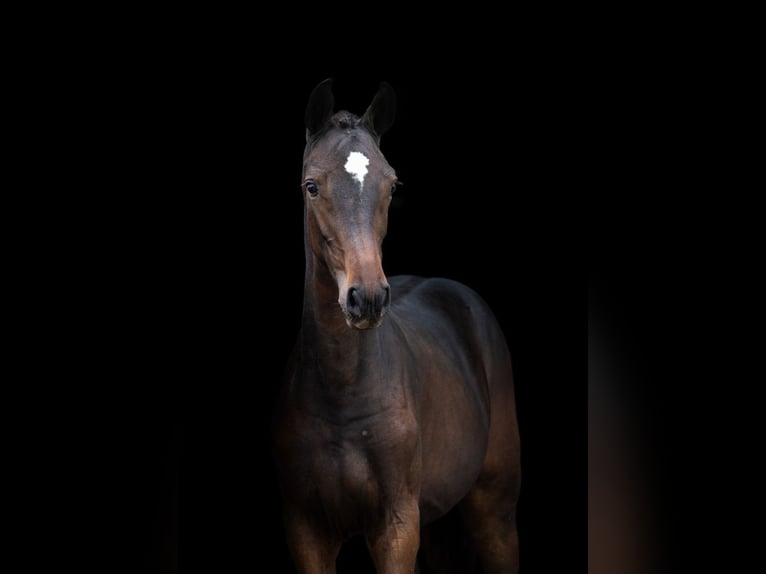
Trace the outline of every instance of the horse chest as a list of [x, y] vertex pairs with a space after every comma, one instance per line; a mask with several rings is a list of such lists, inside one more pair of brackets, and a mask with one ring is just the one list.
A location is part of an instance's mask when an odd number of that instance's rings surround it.
[[368, 419], [340, 425], [324, 421], [319, 424], [313, 424], [311, 433], [305, 435], [307, 447], [304, 451], [306, 470], [311, 476], [312, 489], [323, 506], [332, 513], [352, 514], [355, 521], [378, 512], [381, 502], [400, 489], [403, 482], [413, 479], [412, 470], [419, 454], [418, 430], [411, 417], [401, 412], [390, 412]]
[[379, 487], [379, 483], [374, 471], [373, 455], [369, 452], [357, 441], [331, 441], [321, 449], [317, 450], [315, 456], [314, 473], [320, 495], [324, 501], [332, 501], [345, 507], [345, 502], [350, 500], [358, 502], [376, 498]]

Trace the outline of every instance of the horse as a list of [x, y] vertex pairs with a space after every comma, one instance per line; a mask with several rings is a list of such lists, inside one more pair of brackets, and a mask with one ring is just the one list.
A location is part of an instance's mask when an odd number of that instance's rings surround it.
[[396, 98], [393, 88], [384, 81], [361, 117], [346, 111], [335, 112], [330, 78], [312, 89], [305, 112], [306, 139], [302, 178], [305, 261], [303, 308], [299, 332], [274, 411], [274, 446], [286, 542], [297, 571], [303, 574], [336, 573], [336, 559], [345, 541], [361, 534], [378, 574], [417, 573], [420, 544], [424, 568], [435, 563], [426, 550], [427, 526], [456, 508], [485, 574], [506, 574], [518, 572], [516, 509], [520, 488], [520, 450], [510, 353], [499, 323], [485, 301], [472, 289], [451, 279], [404, 276], [386, 277], [382, 267], [382, 242], [387, 230], [389, 206], [400, 182], [380, 149], [380, 140], [395, 120]]

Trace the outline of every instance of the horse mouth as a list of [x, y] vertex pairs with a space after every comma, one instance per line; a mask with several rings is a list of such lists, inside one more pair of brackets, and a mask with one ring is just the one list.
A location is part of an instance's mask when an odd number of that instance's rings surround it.
[[361, 330], [377, 329], [382, 323], [382, 318], [381, 318], [374, 322], [371, 322], [367, 320], [362, 320], [351, 324], [352, 327]]
[[385, 313], [385, 309], [378, 317], [354, 317], [344, 309], [344, 315], [346, 323], [350, 328], [360, 330], [369, 330], [378, 328], [382, 324]]

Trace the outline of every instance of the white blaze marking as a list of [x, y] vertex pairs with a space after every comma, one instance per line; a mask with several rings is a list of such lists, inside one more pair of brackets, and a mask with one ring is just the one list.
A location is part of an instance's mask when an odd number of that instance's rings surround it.
[[367, 166], [369, 165], [369, 159], [362, 153], [353, 151], [349, 153], [345, 167], [346, 171], [354, 177], [359, 183], [359, 192], [361, 193], [363, 186], [364, 177], [368, 172]]

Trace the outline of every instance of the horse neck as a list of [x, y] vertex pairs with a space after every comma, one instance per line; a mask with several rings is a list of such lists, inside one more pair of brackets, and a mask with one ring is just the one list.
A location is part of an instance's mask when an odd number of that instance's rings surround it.
[[306, 266], [301, 334], [301, 351], [305, 364], [315, 366], [322, 383], [334, 387], [355, 386], [358, 382], [362, 360], [367, 365], [374, 364], [378, 346], [378, 329], [368, 330], [358, 330], [348, 326], [338, 303], [338, 289], [337, 284], [326, 264], [315, 256], [306, 241]]

